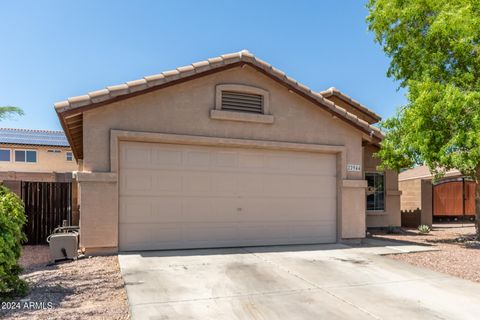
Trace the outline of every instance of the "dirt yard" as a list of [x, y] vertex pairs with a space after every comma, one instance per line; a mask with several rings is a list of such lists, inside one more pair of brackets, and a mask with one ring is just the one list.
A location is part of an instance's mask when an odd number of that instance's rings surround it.
[[473, 281], [480, 282], [480, 270], [478, 267], [480, 264], [480, 243], [472, 240], [475, 233], [474, 224], [465, 224], [462, 228], [462, 224], [435, 224], [431, 232], [425, 235], [420, 234], [416, 229], [404, 229], [403, 234], [395, 234], [375, 233], [373, 237], [432, 245], [439, 249], [440, 251], [391, 255], [391, 258], [404, 261], [412, 264]]
[[0, 311], [0, 318], [13, 319], [129, 319], [128, 303], [123, 281], [120, 273], [117, 256], [97, 257], [88, 258], [72, 262], [65, 262], [50, 266], [46, 266], [49, 260], [49, 251], [47, 246], [25, 246], [21, 262], [25, 269], [22, 276], [30, 285], [30, 293], [25, 297], [12, 303], [3, 305]]

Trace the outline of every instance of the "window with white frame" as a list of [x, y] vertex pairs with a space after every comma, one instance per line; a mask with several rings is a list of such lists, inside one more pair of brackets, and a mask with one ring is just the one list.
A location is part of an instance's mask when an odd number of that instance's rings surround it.
[[365, 172], [365, 180], [367, 180], [366, 205], [368, 211], [385, 211], [385, 176], [383, 172]]
[[66, 152], [66, 160], [69, 161], [73, 161], [73, 153], [71, 152]]
[[37, 151], [33, 150], [15, 150], [14, 152], [15, 158], [15, 162], [21, 162], [32, 163], [36, 163], [37, 161]]
[[10, 149], [0, 149], [0, 161], [3, 162], [10, 162], [11, 160], [11, 153]]

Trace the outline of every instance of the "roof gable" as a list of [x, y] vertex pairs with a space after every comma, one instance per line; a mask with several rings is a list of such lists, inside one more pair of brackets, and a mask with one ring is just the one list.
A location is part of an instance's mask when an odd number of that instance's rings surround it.
[[374, 143], [378, 143], [383, 137], [381, 131], [356, 115], [339, 106], [327, 99], [321, 94], [314, 91], [247, 51], [245, 50], [235, 53], [227, 54], [158, 74], [127, 82], [123, 84], [112, 86], [80, 96], [72, 97], [67, 100], [56, 103], [55, 108], [76, 158], [83, 159], [83, 112], [125, 99], [187, 81], [216, 72], [241, 66], [246, 64], [263, 73], [289, 89], [317, 105], [328, 112], [366, 134]]

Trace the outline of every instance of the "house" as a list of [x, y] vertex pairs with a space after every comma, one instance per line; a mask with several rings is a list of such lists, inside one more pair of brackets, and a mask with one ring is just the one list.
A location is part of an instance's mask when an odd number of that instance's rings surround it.
[[457, 219], [462, 216], [473, 217], [475, 214], [475, 183], [467, 179], [457, 170], [448, 170], [439, 181], [434, 181], [434, 176], [427, 166], [422, 165], [404, 171], [399, 174], [399, 189], [402, 193], [401, 198], [401, 205], [402, 225], [410, 227], [415, 227], [421, 224], [432, 225], [434, 217], [436, 220]]
[[39, 130], [6, 128], [0, 128], [0, 182], [5, 181], [42, 181], [49, 182], [71, 180], [71, 172], [78, 168], [72, 152], [64, 133], [60, 131]]
[[366, 227], [400, 226], [400, 196], [396, 172], [376, 170], [377, 160], [372, 157], [384, 135], [373, 125], [380, 117], [353, 99], [333, 88], [321, 93], [313, 91], [247, 51], [228, 54], [69, 99], [55, 104], [55, 108], [79, 165], [76, 175], [80, 186], [80, 208], [81, 246], [94, 253], [118, 251], [317, 243], [356, 242], [365, 237]]

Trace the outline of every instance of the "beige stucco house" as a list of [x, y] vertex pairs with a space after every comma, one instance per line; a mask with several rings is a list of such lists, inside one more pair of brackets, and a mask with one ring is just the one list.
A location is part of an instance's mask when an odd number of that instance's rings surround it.
[[0, 182], [5, 181], [43, 181], [47, 182], [62, 181], [66, 179], [71, 179], [71, 173], [79, 168], [78, 167], [68, 142], [63, 131], [38, 130], [10, 128], [0, 128]]
[[81, 246], [92, 252], [112, 252], [116, 251], [311, 243], [330, 243], [340, 241], [357, 241], [365, 236], [366, 227], [400, 226], [400, 201], [396, 174], [392, 172], [378, 172], [372, 155], [384, 135], [372, 125], [380, 119], [378, 115], [334, 88], [321, 92], [315, 92], [247, 51], [242, 51], [210, 59], [59, 102], [54, 105], [80, 167], [76, 174], [80, 187], [80, 208]]

